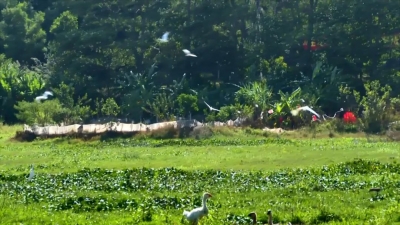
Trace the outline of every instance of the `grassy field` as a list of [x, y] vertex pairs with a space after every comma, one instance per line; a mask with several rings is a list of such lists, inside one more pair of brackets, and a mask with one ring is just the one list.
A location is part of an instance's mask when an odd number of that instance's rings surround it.
[[[383, 137], [367, 137], [363, 134], [341, 135], [336, 133], [332, 139], [324, 130], [305, 130], [280, 136], [247, 129], [216, 129], [210, 139], [156, 140], [143, 136], [130, 139], [98, 140], [85, 141], [63, 138], [21, 143], [11, 139], [20, 127], [8, 127], [2, 126], [0, 132], [0, 224], [182, 224], [182, 212], [199, 206], [202, 193], [208, 191], [214, 195], [209, 201], [210, 216], [202, 220], [201, 224], [215, 225], [224, 224], [251, 224], [247, 214], [252, 211], [258, 212], [260, 221], [266, 222], [266, 210], [273, 209], [274, 223], [315, 224], [400, 224], [400, 163], [400, 144], [386, 141]], [[36, 176], [32, 182], [26, 180], [30, 164], [34, 164]], [[378, 195], [367, 191], [372, 187], [384, 188]]]

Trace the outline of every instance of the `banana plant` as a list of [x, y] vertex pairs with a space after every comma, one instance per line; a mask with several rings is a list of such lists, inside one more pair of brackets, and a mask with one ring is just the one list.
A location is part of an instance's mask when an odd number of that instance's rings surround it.
[[116, 80], [121, 85], [123, 89], [124, 95], [123, 100], [122, 98], [124, 108], [123, 109], [127, 115], [139, 115], [141, 121], [142, 119], [142, 115], [145, 108], [150, 100], [154, 97], [157, 92], [156, 87], [154, 83], [154, 77], [157, 73], [155, 71], [156, 67], [155, 62], [151, 67], [147, 73], [138, 73], [134, 74], [131, 70], [129, 74], [125, 74], [125, 80]]
[[156, 94], [154, 98], [147, 102], [146, 105], [148, 107], [143, 107], [143, 110], [154, 115], [157, 119], [157, 121], [163, 121], [171, 119], [172, 115], [170, 114], [173, 112], [174, 108], [175, 100], [172, 95], [167, 93], [164, 90], [163, 92]]
[[236, 101], [240, 101], [243, 100], [245, 104], [246, 105], [250, 105], [254, 106], [256, 104], [263, 110], [265, 110], [272, 96], [272, 92], [270, 88], [268, 87], [266, 82], [253, 82], [248, 84], [247, 84], [240, 88], [236, 93]]
[[313, 70], [312, 77], [309, 83], [305, 85], [307, 92], [304, 97], [309, 101], [311, 105], [316, 105], [317, 101], [321, 99], [325, 102], [330, 102], [336, 105], [337, 101], [333, 97], [339, 94], [338, 89], [339, 84], [344, 83], [342, 78], [338, 75], [342, 72], [336, 67], [326, 67], [322, 62], [318, 61], [315, 65]]
[[289, 111], [295, 109], [296, 107], [300, 102], [300, 100], [301, 88], [299, 87], [290, 94], [289, 93], [285, 93], [280, 90], [279, 91], [280, 98], [280, 102], [279, 106], [281, 110], [285, 110], [285, 109]]
[[7, 60], [1, 64], [0, 69], [0, 96], [2, 100], [1, 105], [0, 114], [5, 117], [6, 113], [9, 116], [15, 112], [14, 106], [16, 102], [24, 100], [30, 101], [45, 87], [45, 82], [41, 75], [37, 73], [26, 68], [22, 68], [18, 62], [12, 62], [11, 60]]

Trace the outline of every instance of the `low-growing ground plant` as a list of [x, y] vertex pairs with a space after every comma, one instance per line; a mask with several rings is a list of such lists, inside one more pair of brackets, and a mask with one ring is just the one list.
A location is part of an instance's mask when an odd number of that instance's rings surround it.
[[[210, 217], [202, 219], [201, 224], [215, 225], [226, 224], [251, 224], [248, 212], [257, 211], [260, 222], [267, 223], [266, 211], [272, 208], [274, 223], [313, 224], [399, 224], [400, 211], [399, 184], [400, 159], [399, 144], [375, 137], [367, 139], [359, 134], [345, 134], [335, 133], [335, 138], [329, 138], [325, 124], [298, 131], [279, 134], [268, 134], [258, 130], [222, 127], [203, 127], [196, 140], [195, 129], [191, 133], [191, 138], [179, 138], [179, 131], [170, 127], [163, 130], [146, 132], [125, 138], [95, 139], [88, 141], [65, 137], [45, 140], [35, 140], [29, 143], [20, 143], [10, 140], [14, 132], [22, 128], [0, 127], [0, 220], [2, 224], [167, 224], [182, 224], [182, 212], [200, 205], [202, 192], [207, 191], [214, 195], [209, 201]], [[26, 180], [30, 164], [34, 164], [35, 174], [33, 181]], [[368, 191], [374, 187], [382, 188], [378, 195]], [[310, 133], [310, 129], [314, 129], [316, 138], [302, 136]]]
[[[121, 170], [93, 169], [84, 169], [68, 173], [38, 173], [34, 180], [28, 182], [24, 174], [16, 175], [2, 172], [0, 175], [3, 203], [2, 212], [8, 211], [10, 215], [1, 217], [3, 221], [9, 224], [17, 222], [33, 222], [26, 219], [21, 219], [15, 215], [43, 211], [47, 213], [35, 217], [43, 221], [62, 221], [61, 218], [71, 213], [76, 216], [92, 214], [92, 222], [98, 222], [104, 218], [114, 225], [122, 221], [145, 225], [150, 222], [154, 224], [177, 224], [181, 219], [181, 211], [200, 205], [200, 195], [205, 189], [213, 193], [213, 198], [209, 201], [210, 217], [205, 224], [248, 224], [251, 220], [245, 216], [254, 209], [261, 215], [269, 208], [274, 209], [274, 222], [286, 223], [290, 221], [311, 224], [359, 224], [366, 221], [395, 222], [399, 207], [393, 204], [399, 202], [399, 188], [398, 184], [400, 163], [381, 163], [374, 161], [355, 160], [347, 163], [342, 163], [310, 169], [286, 169], [268, 172], [258, 171], [249, 172], [243, 171], [199, 170], [187, 171], [172, 167], [159, 169], [137, 168]], [[374, 200], [368, 190], [378, 185], [383, 189], [382, 198]], [[381, 215], [379, 220], [370, 216], [378, 214], [388, 206], [394, 207], [389, 214]], [[112, 216], [121, 216], [119, 220], [111, 221]], [[64, 224], [79, 221], [69, 218]], [[105, 212], [108, 216], [103, 218]], [[29, 207], [29, 211], [25, 211]]]

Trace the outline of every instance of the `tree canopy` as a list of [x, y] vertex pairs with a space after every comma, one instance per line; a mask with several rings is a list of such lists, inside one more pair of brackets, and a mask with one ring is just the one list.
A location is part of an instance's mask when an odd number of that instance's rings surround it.
[[[54, 91], [58, 107], [53, 107], [72, 122], [77, 118], [84, 120], [102, 116], [118, 116], [137, 121], [145, 119], [167, 120], [175, 116], [215, 119], [229, 119], [238, 110], [251, 114], [255, 112], [254, 103], [264, 110], [287, 111], [299, 104], [299, 98], [328, 114], [333, 113], [341, 107], [359, 113], [358, 109], [366, 110], [379, 100], [387, 103], [400, 94], [400, 0], [281, 0], [271, 1], [249, 0], [200, 1], [184, 0], [131, 1], [121, 0], [99, 1], [95, 0], [47, 1], [32, 0], [28, 1], [0, 0], [0, 47], [1, 59], [0, 78], [1, 116], [8, 124], [22, 120], [17, 115], [19, 102], [33, 102], [34, 97], [46, 90]], [[209, 111], [203, 100], [215, 108], [225, 107], [225, 111], [218, 113]], [[168, 42], [157, 41], [166, 31], [170, 32]], [[182, 49], [187, 49], [199, 57], [185, 57]], [[297, 96], [295, 90], [302, 90]]]

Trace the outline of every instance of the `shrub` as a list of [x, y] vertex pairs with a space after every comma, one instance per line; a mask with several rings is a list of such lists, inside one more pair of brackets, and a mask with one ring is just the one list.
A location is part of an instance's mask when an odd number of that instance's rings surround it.
[[23, 122], [29, 125], [38, 124], [42, 125], [55, 123], [61, 121], [55, 121], [55, 117], [62, 112], [62, 107], [58, 99], [49, 100], [42, 102], [31, 102], [23, 101], [19, 102], [14, 106], [17, 111], [16, 117]]
[[214, 133], [210, 127], [206, 126], [202, 127], [197, 127], [193, 129], [194, 130], [190, 132], [190, 137], [194, 138], [198, 140], [202, 139], [206, 139], [211, 138], [214, 134]]
[[169, 125], [150, 132], [149, 135], [149, 137], [156, 139], [171, 139], [177, 137], [178, 133], [178, 129], [173, 126], [175, 125]]

